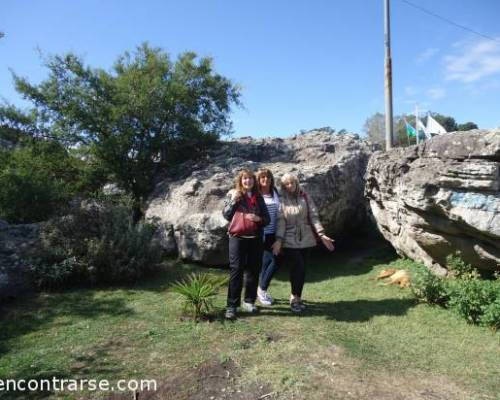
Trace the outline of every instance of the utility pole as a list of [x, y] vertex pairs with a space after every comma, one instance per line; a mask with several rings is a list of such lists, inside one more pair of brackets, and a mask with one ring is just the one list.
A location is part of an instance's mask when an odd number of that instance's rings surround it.
[[392, 65], [390, 45], [390, 7], [389, 0], [384, 0], [384, 17], [385, 27], [384, 31], [385, 43], [385, 117], [386, 139], [386, 151], [392, 149], [393, 145], [393, 121], [392, 98]]

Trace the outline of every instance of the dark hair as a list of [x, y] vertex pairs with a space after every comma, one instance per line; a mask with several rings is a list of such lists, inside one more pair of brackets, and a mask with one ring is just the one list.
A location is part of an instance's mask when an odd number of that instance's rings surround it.
[[265, 168], [262, 168], [258, 170], [256, 174], [257, 184], [257, 186], [259, 189], [260, 192], [260, 186], [259, 181], [262, 176], [266, 176], [271, 180], [271, 184], [270, 189], [271, 193], [274, 193], [275, 188], [275, 184], [274, 177], [272, 173], [269, 169]]

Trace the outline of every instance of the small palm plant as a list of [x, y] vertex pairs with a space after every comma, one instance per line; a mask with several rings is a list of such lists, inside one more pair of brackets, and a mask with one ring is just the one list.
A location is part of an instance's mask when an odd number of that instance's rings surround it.
[[213, 301], [220, 288], [227, 283], [228, 279], [225, 277], [219, 277], [205, 273], [196, 274], [192, 273], [185, 280], [175, 282], [170, 290], [181, 295], [184, 305], [184, 310], [192, 315], [195, 320], [210, 313], [213, 309]]

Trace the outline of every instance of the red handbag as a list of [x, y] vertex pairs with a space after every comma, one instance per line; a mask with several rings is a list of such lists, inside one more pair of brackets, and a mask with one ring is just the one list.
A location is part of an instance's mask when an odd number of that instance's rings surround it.
[[248, 213], [246, 213], [241, 206], [234, 214], [229, 226], [228, 231], [230, 235], [235, 236], [251, 236], [256, 234], [258, 230], [259, 225], [255, 222], [244, 217]]

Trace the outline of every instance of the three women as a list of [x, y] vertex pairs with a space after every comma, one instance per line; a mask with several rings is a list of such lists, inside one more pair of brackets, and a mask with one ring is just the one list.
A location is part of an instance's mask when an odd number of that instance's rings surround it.
[[[257, 180], [251, 171], [243, 170], [237, 175], [235, 188], [228, 193], [223, 212], [224, 217], [229, 221], [229, 248], [230, 276], [226, 314], [226, 318], [234, 320], [240, 301], [244, 272], [245, 274], [245, 294], [243, 308], [250, 312], [256, 312], [255, 301], [258, 293], [259, 301], [266, 306], [272, 304], [272, 299], [267, 292], [269, 283], [277, 268], [276, 259], [283, 249], [284, 263], [289, 266], [291, 287], [290, 307], [293, 312], [301, 312], [305, 307], [302, 301], [302, 291], [305, 279], [305, 266], [309, 250], [317, 244], [316, 239], [321, 240], [327, 249], [334, 250], [333, 240], [324, 234], [324, 229], [319, 220], [317, 210], [313, 202], [300, 187], [297, 177], [287, 173], [281, 178], [282, 194], [281, 200], [274, 188], [274, 181], [271, 171], [263, 169], [258, 171]], [[247, 221], [252, 223], [253, 229], [247, 230], [243, 227]], [[262, 264], [259, 289], [258, 287], [258, 272]]]

